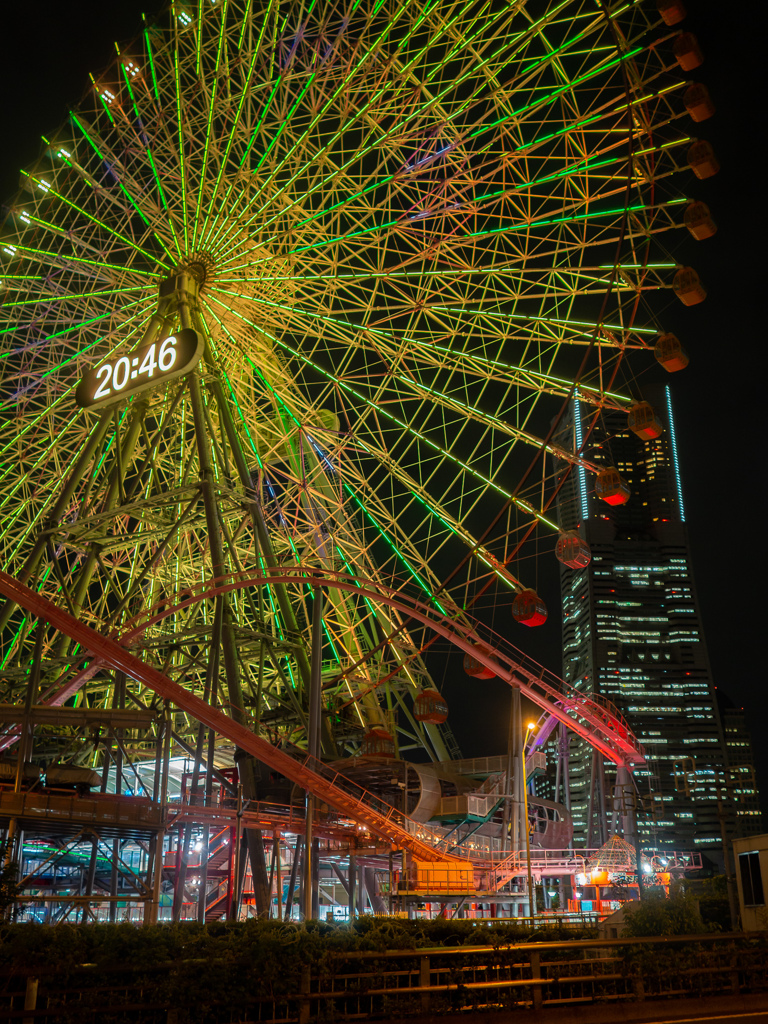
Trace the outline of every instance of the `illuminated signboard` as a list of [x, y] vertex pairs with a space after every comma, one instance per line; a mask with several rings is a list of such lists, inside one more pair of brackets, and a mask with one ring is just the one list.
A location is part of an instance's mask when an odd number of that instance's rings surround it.
[[183, 329], [159, 343], [154, 343], [104, 363], [86, 373], [76, 389], [75, 396], [77, 403], [83, 408], [92, 410], [101, 408], [186, 374], [197, 364], [203, 352], [204, 342], [202, 335], [192, 329]]

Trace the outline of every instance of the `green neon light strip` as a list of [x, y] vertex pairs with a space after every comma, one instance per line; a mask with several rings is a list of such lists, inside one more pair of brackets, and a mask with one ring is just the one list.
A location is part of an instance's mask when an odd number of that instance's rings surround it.
[[[512, 589], [516, 590], [516, 584], [521, 585], [505, 568], [505, 574], [499, 572], [498, 566], [484, 547], [478, 544], [474, 538], [459, 529], [456, 524], [449, 522], [444, 514], [419, 494], [414, 487], [411, 491], [411, 495], [425, 508], [451, 533], [469, 547], [474, 549], [473, 554], [494, 572], [499, 579]], [[370, 446], [357, 435], [354, 442], [363, 448], [377, 461], [382, 462], [382, 454]], [[525, 507], [531, 511], [536, 512], [529, 506]]]
[[[46, 294], [40, 295], [33, 299], [8, 302], [3, 303], [3, 308], [18, 307], [23, 307], [31, 305], [37, 305], [42, 301], [49, 301], [54, 297], [57, 304], [78, 301], [82, 299], [132, 293], [146, 290], [146, 286], [142, 285], [129, 287], [110, 289], [81, 293], [74, 293], [51, 296]], [[35, 276], [35, 280], [44, 280], [43, 276]]]
[[[411, 564], [386, 531], [377, 521], [373, 515], [359, 500], [352, 489], [351, 489], [342, 478], [341, 482], [344, 489], [374, 525], [381, 536], [407, 568], [412, 577], [416, 580], [425, 593], [435, 604], [444, 615], [449, 614], [436, 600], [431, 589], [425, 582], [415, 568]], [[304, 429], [287, 405], [283, 402], [263, 375], [254, 361], [246, 353], [246, 359], [278, 404], [283, 407], [286, 413], [300, 430]]]
[[[26, 614], [22, 619], [19, 627], [11, 642], [7, 653], [0, 664], [0, 670], [5, 669], [7, 663], [14, 650], [16, 644], [27, 620]], [[53, 566], [49, 565], [44, 571], [38, 586], [38, 591], [41, 592], [42, 588], [47, 581], [50, 574], [53, 570]]]
[[542, 439], [530, 434], [518, 428], [509, 427], [497, 418], [483, 412], [475, 406], [460, 401], [454, 398], [450, 398], [441, 392], [429, 387], [402, 374], [391, 374], [392, 379], [398, 380], [407, 387], [412, 388], [417, 392], [421, 391], [428, 396], [434, 397], [440, 405], [454, 412], [463, 412], [469, 415], [473, 420], [518, 440], [539, 450], [543, 448], [547, 453], [576, 465], [582, 465], [582, 460], [577, 456], [572, 456], [564, 450], [548, 445], [543, 445]]
[[[246, 32], [246, 28], [250, 26], [252, 22], [251, 9], [251, 0], [247, 0], [243, 13], [240, 34], [236, 47], [239, 52], [242, 48], [243, 40]], [[263, 19], [261, 33], [263, 34], [264, 29], [272, 7], [272, 0], [271, 0]], [[258, 52], [261, 40], [261, 34], [255, 48], [255, 52]]]
[[[113, 315], [113, 311], [108, 311], [53, 333], [39, 340], [39, 344], [44, 344], [58, 338], [100, 321]], [[0, 330], [0, 335], [6, 334], [30, 326], [26, 324]], [[143, 300], [136, 300], [127, 304], [125, 308], [130, 308], [138, 304]], [[7, 352], [0, 355], [0, 358], [6, 358], [14, 353], [12, 352]]]
[[[523, 232], [547, 225], [576, 223], [603, 217], [613, 217], [629, 212], [646, 211], [660, 209], [682, 202], [687, 202], [687, 199], [675, 199], [655, 204], [640, 204], [600, 211], [593, 210], [588, 213], [520, 222], [507, 226], [467, 233], [446, 239], [446, 242], [461, 245], [465, 244], [467, 239], [493, 237], [501, 234]], [[407, 216], [399, 219], [385, 222], [327, 239], [288, 250], [286, 256], [294, 255], [311, 250], [316, 251], [333, 244], [364, 235], [386, 231], [395, 226], [405, 228], [422, 223]], [[267, 262], [273, 257], [266, 256], [252, 262], [251, 266]], [[235, 256], [228, 260], [222, 260], [222, 266], [234, 262], [239, 256]], [[273, 241], [278, 236], [272, 236], [267, 242]]]
[[[91, 146], [101, 161], [109, 163], [114, 168], [115, 161], [108, 161], [97, 145], [95, 141], [85, 127], [74, 113], [70, 112], [70, 118]], [[119, 180], [117, 183], [120, 190], [145, 223], [149, 225], [147, 218], [123, 183]], [[171, 258], [171, 254], [160, 237], [153, 230], [153, 236], [158, 242], [166, 254]]]
[[[63, 255], [59, 253], [51, 253], [46, 250], [32, 248], [18, 244], [14, 244], [14, 248], [18, 251], [33, 256], [50, 257], [54, 262], [63, 260], [69, 263], [74, 263], [97, 267], [101, 269], [109, 269], [118, 271], [126, 274], [126, 267], [97, 260], [93, 260], [72, 255]], [[129, 273], [147, 277], [154, 276], [151, 272], [131, 267]], [[60, 262], [54, 264], [60, 267]]]
[[[85, 210], [69, 200], [46, 183], [41, 188], [41, 180], [25, 171], [21, 172], [33, 181], [47, 194], [54, 196], [73, 210], [127, 245], [135, 251], [146, 257], [153, 262], [157, 262], [169, 270], [169, 265], [164, 263], [156, 254], [152, 254], [138, 246], [133, 240], [122, 234], [109, 228], [106, 224], [90, 214]], [[30, 214], [25, 214], [29, 220], [57, 233], [72, 237], [71, 232], [54, 224], [45, 221]]]
[[273, 87], [272, 91], [268, 97], [260, 118], [253, 132], [250, 140], [240, 161], [240, 168], [243, 167], [255, 142], [260, 129], [270, 107], [273, 99], [282, 80], [282, 75], [279, 75]]
[[[264, 189], [280, 170], [286, 161], [309, 135], [342, 92], [347, 89], [358, 67], [363, 63], [365, 56], [363, 56], [328, 99], [325, 104], [318, 112], [302, 135], [298, 138], [291, 149], [286, 152], [282, 161], [247, 203], [241, 217], [257, 199]], [[303, 167], [299, 169], [293, 177], [283, 184], [277, 195], [285, 191], [296, 178], [315, 162], [338, 138], [341, 133], [335, 133], [322, 149], [314, 154], [312, 160], [305, 163]], [[392, 61], [415, 32], [421, 22], [439, 0], [433, 0], [432, 4], [425, 9], [421, 16], [399, 43], [390, 60]], [[408, 5], [397, 12], [368, 51], [375, 50], [391, 32], [396, 22]], [[371, 106], [379, 96], [384, 94], [385, 89], [380, 89], [356, 114], [359, 119]], [[405, 82], [410, 65], [406, 65], [400, 72], [400, 76]], [[426, 47], [415, 54], [410, 63], [414, 64], [422, 53], [426, 52]], [[359, 151], [353, 159], [357, 159], [365, 153], [375, 147], [371, 146], [368, 150]], [[245, 224], [249, 224], [262, 210], [257, 210]], [[441, 29], [441, 34], [447, 31], [447, 26], [443, 25]], [[376, 139], [376, 145], [380, 145], [382, 140], [380, 136]], [[434, 45], [435, 37], [430, 40], [430, 45]], [[457, 15], [450, 24], [457, 20]], [[420, 108], [422, 114], [425, 108]], [[312, 189], [308, 195], [316, 190]], [[453, 116], [457, 116], [455, 110]], [[322, 183], [315, 187], [321, 187]]]
[[[266, 22], [269, 9], [261, 27], [259, 38], [253, 52], [245, 83], [241, 93], [239, 101], [220, 166], [207, 212], [200, 232], [201, 238], [205, 237], [211, 215], [215, 206], [219, 188], [225, 169], [228, 165], [231, 151], [234, 142], [236, 131], [240, 124], [241, 114], [247, 98], [249, 97], [251, 82], [260, 48], [261, 40], [266, 27]], [[248, 0], [244, 17], [238, 49], [240, 49], [250, 7], [251, 0]], [[222, 205], [224, 208], [234, 186], [234, 181], [230, 186]], [[273, 0], [270, 0], [270, 10], [272, 5]]]
[[149, 33], [145, 27], [143, 34], [145, 42], [145, 47], [151, 74], [155, 99], [159, 109], [160, 106], [160, 99], [156, 75], [152, 49]]
[[[431, 73], [427, 78], [427, 82], [428, 81], [437, 74], [444, 64], [452, 58], [455, 54], [459, 47], [458, 46], [453, 50], [448, 52], [448, 54], [444, 57], [442, 61], [437, 64]], [[481, 68], [492, 61], [501, 53], [507, 52], [508, 46], [506, 40], [504, 46], [498, 51], [496, 51], [489, 57], [478, 66]], [[521, 35], [520, 39], [522, 39], [521, 46], [527, 40], [529, 39], [532, 33], [532, 29], [535, 29], [540, 22], [538, 22], [530, 28], [524, 33]], [[542, 64], [551, 62], [559, 51], [555, 51], [554, 53], [550, 53], [539, 61], [538, 64]], [[358, 156], [363, 155], [371, 149], [381, 145], [382, 139], [378, 137], [375, 142], [374, 146], [368, 148], [361, 151], [354, 159], [358, 159]], [[459, 79], [459, 83], [468, 77], [477, 76], [478, 68], [474, 65], [470, 72], [469, 72], [461, 79]], [[412, 114], [409, 118], [406, 118], [404, 122], [402, 122], [390, 130], [388, 133], [389, 134], [397, 130], [401, 130], [404, 124], [416, 114]], [[320, 183], [307, 194], [312, 194], [316, 189], [321, 187], [329, 181], [333, 179], [339, 172], [335, 172], [335, 174], [330, 176], [326, 181]], [[562, 49], [566, 46], [572, 46], [575, 41], [582, 37], [577, 35], [574, 40], [573, 36], [561, 49]], [[510, 63], [516, 51], [514, 50], [509, 53], [505, 66]], [[431, 103], [425, 107], [419, 108], [418, 114], [420, 115], [433, 104]], [[449, 120], [453, 120], [457, 115], [461, 111], [457, 110], [454, 110]], [[604, 65], [597, 69], [596, 73], [600, 73], [607, 68]], [[362, 113], [367, 109], [376, 97], [374, 97], [363, 109]], [[482, 29], [479, 29], [477, 34], [480, 34], [481, 31], [487, 31], [487, 26], [483, 26]], [[375, 183], [371, 188], [375, 188], [380, 184], [386, 183], [386, 178], [384, 182]], [[572, 125], [563, 130], [570, 131], [574, 130], [574, 126]], [[437, 95], [433, 102], [437, 102], [441, 97], [442, 94]], [[469, 101], [468, 101], [462, 105], [460, 109], [463, 110], [467, 106]], [[451, 86], [446, 88], [444, 92], [448, 90], [448, 88], [454, 88], [456, 83], [452, 83]], [[333, 142], [336, 136], [326, 145], [325, 149]], [[609, 116], [606, 114], [601, 114], [595, 119], [599, 119], [600, 117]], [[342, 204], [347, 201], [346, 199], [335, 205], [337, 206]], [[258, 216], [258, 214], [262, 210], [258, 210], [254, 216]], [[267, 221], [267, 225], [271, 223], [274, 219]], [[551, 14], [547, 14], [547, 18], [551, 17]], [[419, 55], [418, 53], [414, 59], [415, 61]], [[606, 66], [609, 67], [613, 66], [613, 63]], [[475, 37], [470, 36], [470, 41]], [[586, 34], [587, 30], [586, 31], [580, 35]], [[543, 140], [538, 140], [537, 144]], [[542, 22], [547, 19], [541, 19]], [[543, 101], [537, 101], [538, 104]], [[284, 191], [285, 185], [281, 191]], [[344, 167], [339, 170], [343, 171]], [[561, 7], [565, 7], [564, 3]], [[308, 163], [305, 167], [309, 167]], [[619, 59], [626, 59], [623, 57]], [[322, 153], [324, 149], [319, 152]], [[531, 106], [537, 105], [536, 103]], [[501, 14], [497, 16], [501, 17]], [[462, 47], [464, 44], [462, 41]], [[629, 54], [624, 56], [630, 56]], [[321, 211], [322, 213], [327, 211]], [[319, 216], [320, 214], [314, 215]]]
[[629, 60], [643, 51], [644, 47], [637, 47], [605, 64], [600, 65], [589, 72], [558, 88], [544, 98], [536, 100], [502, 118], [480, 127], [470, 134], [469, 138], [475, 138], [487, 131], [514, 120], [518, 120], [523, 114], [528, 113], [535, 108], [552, 103], [566, 92], [572, 91], [578, 86], [614, 67], [625, 61]]
[[[345, 567], [359, 589], [362, 589], [358, 579], [356, 570], [350, 563], [342, 546], [338, 541], [335, 541], [336, 548], [341, 557]], [[381, 615], [381, 610], [374, 607], [368, 597], [364, 595], [363, 600], [368, 608], [372, 618], [378, 620]], [[389, 616], [386, 620], [389, 621]]]
[[[162, 185], [154, 160], [151, 149], [147, 143], [136, 134], [137, 140], [144, 148], [150, 167], [151, 167], [162, 203], [167, 215], [167, 222], [180, 256], [181, 252], [170, 212]], [[123, 64], [121, 64], [122, 71], [127, 85], [134, 111], [138, 120], [143, 124], [143, 119], [136, 104], [135, 96], [126, 72]]]
[[[133, 89], [126, 70], [124, 64], [121, 63], [121, 67], [131, 100], [134, 112], [139, 123], [143, 128], [144, 120], [139, 109]], [[139, 133], [134, 130], [134, 134], [138, 143], [142, 145], [155, 174], [156, 180], [161, 191], [161, 195], [166, 211], [169, 211], [162, 194], [162, 187], [159, 180], [150, 148], [148, 143], [146, 143]], [[169, 224], [175, 239], [175, 235], [169, 212], [168, 219]], [[164, 251], [173, 259], [165, 246], [161, 241]], [[155, 235], [159, 242], [159, 237]], [[146, 131], [142, 134], [146, 135]]]
[[96, 91], [98, 97], [101, 102], [103, 107], [106, 112], [110, 122], [115, 127], [115, 122], [111, 112], [109, 104], [105, 100], [101, 93], [95, 85], [94, 82], [94, 87]]
[[203, 12], [203, 0], [198, 0], [197, 20], [193, 28], [194, 28], [196, 43], [196, 58], [195, 75], [199, 77], [201, 58], [202, 36]]
[[[559, 387], [559, 393], [564, 395], [570, 392], [573, 385], [573, 381], [550, 374], [547, 374], [517, 365], [504, 363], [473, 353], [464, 353], [468, 360], [479, 362], [495, 369], [500, 369], [513, 374], [518, 373], [536, 378]], [[604, 396], [620, 402], [632, 403], [631, 397], [589, 386], [582, 384], [577, 385], [581, 391], [586, 391], [600, 398]], [[453, 356], [461, 354], [445, 346], [434, 345], [429, 348], [434, 351], [440, 351]], [[515, 385], [526, 386], [524, 382], [516, 378], [512, 378]]]
[[[606, 67], [611, 67], [618, 61], [613, 61], [607, 66], [601, 66], [600, 70], [599, 68], [596, 73], [599, 73], [605, 70]], [[566, 128], [560, 130], [563, 131], [572, 131], [574, 126], [570, 125], [572, 126], [566, 126]], [[548, 54], [546, 58], [543, 58], [543, 61], [548, 61], [552, 59], [552, 54]], [[597, 118], [591, 120], [596, 120], [607, 115], [602, 114], [597, 117]], [[627, 57], [625, 56], [630, 56], [633, 54], [629, 54], [617, 59], [624, 59]], [[567, 45], [571, 45], [573, 41], [574, 40], [570, 39]], [[538, 140], [537, 145], [538, 143], [539, 145], [542, 140]], [[373, 185], [369, 187], [375, 187], [378, 185]], [[638, 50], [634, 51], [635, 52], [639, 52], [639, 48]], [[560, 174], [565, 173], [567, 172], [560, 172]], [[342, 204], [336, 204], [336, 206], [337, 206]], [[320, 214], [317, 214], [313, 216], [317, 216]], [[342, 201], [342, 203], [347, 201], [345, 200], [346, 201]], [[555, 133], [553, 134], [557, 134], [559, 133]], [[324, 212], [326, 211], [321, 211]]]
[[[97, 338], [91, 344], [87, 345], [57, 365], [41, 373], [39, 378], [44, 379], [59, 371], [74, 360], [105, 340], [105, 338]], [[105, 313], [75, 326], [67, 328], [45, 340], [51, 339], [81, 328], [111, 315], [111, 313]], [[56, 404], [74, 391], [78, 382], [74, 382], [56, 402], [48, 406], [49, 413]], [[10, 399], [4, 403], [0, 404], [0, 409], [14, 406], [17, 402]], [[127, 324], [136, 319], [137, 313], [127, 319], [123, 322]], [[127, 304], [125, 308], [138, 304], [139, 299], [137, 302]], [[111, 357], [111, 353], [101, 360]]]
[[557, 525], [527, 504], [496, 484], [493, 480], [480, 473], [422, 434], [409, 424], [390, 413], [382, 406], [372, 401], [346, 383], [333, 376], [316, 363], [284, 342], [269, 335], [276, 344], [297, 358], [311, 366], [321, 374], [405, 431], [412, 436], [443, 456], [449, 461], [501, 495], [554, 530], [558, 529]]
[[254, 175], [259, 171], [270, 152], [279, 139], [282, 133], [289, 123], [292, 116], [301, 100], [311, 85], [316, 76], [316, 71], [312, 73], [296, 99], [287, 116], [267, 146], [258, 162], [253, 169]]
[[[221, 19], [216, 57], [215, 61], [213, 89], [210, 98], [207, 125], [206, 124], [202, 169], [200, 173], [200, 187], [197, 200], [192, 241], [192, 247], [194, 251], [197, 235], [201, 207], [203, 200], [203, 183], [205, 182], [211, 138], [211, 130], [219, 81], [219, 74], [227, 13], [229, 0], [224, 0], [221, 12]], [[198, 35], [198, 64], [199, 62], [199, 47], [202, 34], [202, 9], [200, 15]], [[181, 147], [181, 124], [179, 124], [180, 142]], [[185, 224], [185, 241], [188, 245], [186, 234], [187, 229]], [[222, 170], [224, 165], [222, 160]]]
[[655, 204], [636, 204], [630, 206], [601, 211], [593, 211], [583, 214], [529, 221], [509, 226], [475, 232], [470, 232], [458, 239], [460, 242], [467, 238], [489, 237], [504, 233], [523, 231], [527, 231], [533, 228], [553, 224], [563, 224], [576, 223], [601, 217], [622, 215], [626, 212], [646, 211], [660, 209], [682, 202], [687, 202], [687, 200], [674, 199]]
[[[314, 369], [323, 376], [353, 396], [438, 453], [479, 481], [492, 489], [524, 511], [554, 530], [558, 531], [558, 526], [527, 503], [515, 497], [511, 493], [500, 487], [493, 481], [427, 438], [408, 424], [396, 417], [381, 406], [369, 399], [345, 382], [336, 377], [305, 355], [279, 339], [260, 325], [259, 330], [274, 343]], [[257, 327], [232, 308], [224, 307], [251, 327]], [[226, 305], [212, 296], [221, 305]]]
[[[300, 310], [301, 315], [311, 319], [315, 319], [368, 335], [376, 335], [384, 340], [398, 345], [405, 343], [417, 348], [424, 348], [427, 353], [438, 351], [471, 361], [481, 362], [494, 367], [506, 367], [507, 365], [463, 350], [457, 352], [446, 346], [426, 345], [414, 338], [405, 336], [396, 336], [391, 333], [372, 328], [367, 328], [347, 321], [321, 314], [313, 313], [307, 310]], [[524, 322], [531, 321], [550, 322], [545, 318], [509, 314], [509, 319], [519, 319]], [[569, 326], [573, 323], [578, 323], [591, 328], [594, 332], [595, 325], [585, 321], [558, 320], [552, 317], [552, 323], [563, 323]], [[297, 312], [296, 307], [288, 307], [281, 304], [262, 301], [262, 305], [289, 310], [292, 314]], [[239, 293], [235, 293], [224, 289], [216, 289], [220, 293], [239, 297]], [[626, 397], [605, 392], [610, 396], [622, 401], [627, 401]], [[454, 312], [454, 307], [437, 307], [439, 311]], [[656, 329], [637, 329], [650, 334], [658, 334]], [[530, 372], [520, 367], [508, 367], [523, 373]], [[597, 342], [611, 348], [615, 347], [612, 342]], [[517, 380], [513, 382], [526, 387], [525, 382]], [[553, 339], [552, 344], [568, 343]], [[228, 308], [222, 301], [212, 296], [216, 301]], [[599, 389], [587, 389], [599, 394]], [[501, 318], [506, 318], [507, 314], [498, 314]], [[616, 324], [615, 330], [624, 329]], [[486, 317], [494, 314], [483, 313]], [[586, 332], [576, 332], [585, 336]], [[569, 388], [571, 382], [565, 382]]]

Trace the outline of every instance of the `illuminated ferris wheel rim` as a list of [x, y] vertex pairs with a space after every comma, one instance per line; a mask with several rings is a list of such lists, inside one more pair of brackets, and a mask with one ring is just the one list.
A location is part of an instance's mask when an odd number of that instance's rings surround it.
[[[491, 580], [519, 592], [517, 550], [534, 528], [558, 532], [550, 508], [558, 493], [547, 476], [546, 458], [596, 474], [601, 464], [555, 437], [546, 423], [574, 397], [590, 412], [630, 404], [618, 383], [627, 350], [642, 356], [655, 329], [636, 324], [639, 298], [665, 276], [641, 243], [676, 219], [680, 199], [646, 194], [635, 162], [653, 140], [634, 114], [647, 23], [634, 23], [626, 46], [614, 33], [615, 13], [569, 0], [549, 7], [540, 21], [522, 4], [520, 32], [507, 32], [506, 11], [450, 11], [438, 2], [417, 13], [397, 2], [356, 14], [324, 58], [315, 58], [330, 26], [289, 11], [283, 36], [271, 5], [232, 2], [207, 6], [201, 19], [174, 5], [166, 29], [150, 30], [94, 83], [94, 92], [24, 178], [30, 191], [16, 212], [17, 237], [4, 248], [12, 267], [43, 271], [27, 277], [4, 276], [11, 295], [4, 401], [20, 418], [2, 447], [23, 465], [23, 478], [7, 482], [16, 504], [7, 522], [8, 550], [20, 556], [55, 502], [55, 484], [96, 429], [87, 415], [68, 413], [78, 379], [92, 366], [121, 365], [156, 311], [158, 287], [188, 267], [200, 278], [199, 305], [211, 358], [201, 365], [205, 385], [219, 373], [253, 470], [252, 492], [270, 514], [269, 528], [281, 559], [322, 562], [332, 544], [338, 568], [383, 589], [407, 588], [436, 607]], [[167, 408], [171, 391], [152, 393], [147, 446]], [[368, 651], [356, 635], [338, 657], [341, 672]], [[199, 577], [200, 566], [179, 557], [179, 587]], [[73, 530], [56, 535], [75, 550], [81, 504], [71, 503]], [[130, 537], [107, 565], [128, 575]], [[368, 40], [399, 24], [392, 53]], [[445, 567], [458, 566], [454, 595], [444, 597]], [[349, 610], [339, 602], [335, 638]], [[642, 8], [632, 3], [621, 10], [630, 21]], [[115, 417], [136, 415], [133, 399]], [[176, 472], [170, 447], [162, 470]], [[194, 530], [183, 543], [195, 550]]]

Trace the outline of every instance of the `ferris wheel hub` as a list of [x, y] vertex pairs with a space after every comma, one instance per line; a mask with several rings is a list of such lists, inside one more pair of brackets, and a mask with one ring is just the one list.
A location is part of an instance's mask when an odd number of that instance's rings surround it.
[[193, 253], [183, 269], [193, 276], [202, 290], [206, 282], [210, 277], [215, 265], [215, 261], [213, 255], [205, 250]]

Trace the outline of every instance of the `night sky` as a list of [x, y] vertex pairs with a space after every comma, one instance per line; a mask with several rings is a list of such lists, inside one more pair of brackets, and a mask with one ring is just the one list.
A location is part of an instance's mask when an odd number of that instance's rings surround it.
[[[759, 723], [768, 719], [766, 680], [762, 586], [767, 564], [759, 511], [765, 496], [765, 459], [757, 445], [759, 395], [766, 359], [758, 323], [758, 303], [766, 302], [766, 287], [757, 280], [763, 269], [757, 246], [767, 223], [759, 162], [764, 116], [756, 107], [765, 91], [758, 47], [749, 48], [745, 21], [716, 0], [690, 0], [684, 28], [697, 34], [706, 63], [689, 77], [707, 84], [717, 109], [715, 117], [697, 127], [682, 121], [680, 127], [712, 142], [723, 169], [716, 177], [699, 183], [692, 173], [678, 176], [672, 186], [709, 205], [719, 230], [714, 238], [698, 243], [684, 231], [663, 235], [661, 252], [696, 269], [709, 293], [705, 303], [685, 309], [670, 291], [650, 296], [650, 304], [666, 329], [677, 334], [691, 355], [691, 365], [682, 373], [662, 377], [672, 387], [693, 566], [715, 682], [737, 705], [744, 707], [752, 727], [764, 805], [768, 810], [768, 746], [762, 739]], [[41, 148], [40, 136], [60, 125], [88, 86], [88, 74], [108, 64], [114, 56], [113, 40], [127, 41], [140, 30], [142, 8], [150, 14], [155, 7], [130, 0], [117, 4], [39, 0], [35, 4], [16, 3], [3, 10], [4, 142], [0, 156], [0, 197], [7, 201], [17, 190], [19, 169], [33, 161]], [[506, 688], [487, 683], [489, 702], [453, 725], [468, 754], [490, 753], [501, 737]], [[560, 667], [556, 574], [546, 593], [552, 616], [534, 643], [512, 624], [508, 637], [557, 672]], [[466, 683], [446, 680], [446, 697]]]

